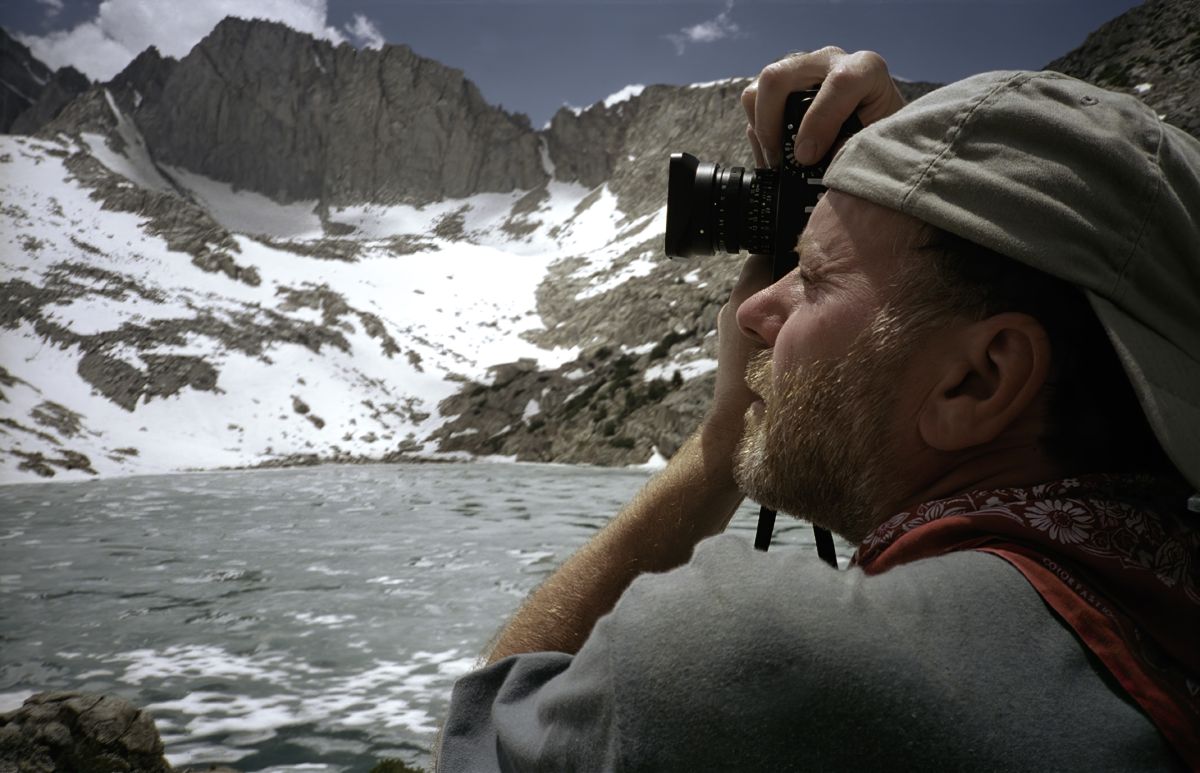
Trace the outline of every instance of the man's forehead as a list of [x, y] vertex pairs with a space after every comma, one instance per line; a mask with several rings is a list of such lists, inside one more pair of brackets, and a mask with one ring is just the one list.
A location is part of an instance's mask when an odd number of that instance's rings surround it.
[[796, 252], [804, 262], [818, 262], [856, 256], [866, 257], [873, 255], [880, 257], [908, 255], [924, 242], [929, 226], [921, 220], [855, 196], [831, 190], [816, 206], [808, 226], [797, 238]]

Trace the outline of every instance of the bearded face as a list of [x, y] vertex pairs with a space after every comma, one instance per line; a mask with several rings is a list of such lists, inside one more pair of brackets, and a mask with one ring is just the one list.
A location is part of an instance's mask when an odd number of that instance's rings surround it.
[[750, 410], [735, 459], [735, 477], [741, 490], [760, 504], [803, 518], [856, 544], [891, 513], [900, 489], [893, 452], [899, 384], [911, 354], [919, 347], [917, 323], [905, 324], [895, 310], [885, 306], [839, 360], [814, 362], [772, 378], [770, 351], [757, 354], [748, 365], [747, 385], [763, 399], [762, 410]]

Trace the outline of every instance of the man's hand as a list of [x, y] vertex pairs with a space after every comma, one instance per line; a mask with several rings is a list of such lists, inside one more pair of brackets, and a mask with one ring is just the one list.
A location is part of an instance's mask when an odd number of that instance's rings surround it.
[[840, 48], [830, 46], [811, 53], [792, 54], [764, 68], [756, 80], [743, 91], [742, 103], [748, 118], [747, 135], [759, 167], [775, 167], [779, 165], [783, 138], [780, 134], [784, 106], [788, 93], [820, 87], [798, 130], [795, 150], [796, 160], [802, 164], [812, 164], [819, 160], [834, 146], [841, 125], [856, 110], [864, 127], [899, 110], [905, 103], [891, 78], [885, 61], [877, 53], [865, 51], [848, 54]]

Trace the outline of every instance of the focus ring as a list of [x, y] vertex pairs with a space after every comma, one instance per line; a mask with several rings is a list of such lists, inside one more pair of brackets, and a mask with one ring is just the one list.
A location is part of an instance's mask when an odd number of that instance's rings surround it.
[[773, 254], [773, 232], [775, 217], [775, 196], [778, 183], [778, 171], [758, 168], [750, 185], [749, 205], [744, 217], [745, 237], [742, 241], [746, 250], [753, 254]]

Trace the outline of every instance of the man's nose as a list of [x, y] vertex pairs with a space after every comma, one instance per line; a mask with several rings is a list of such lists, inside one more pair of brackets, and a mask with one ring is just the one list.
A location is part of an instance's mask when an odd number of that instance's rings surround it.
[[743, 334], [761, 346], [772, 347], [780, 330], [787, 318], [787, 305], [780, 296], [778, 282], [761, 290], [748, 298], [737, 308], [737, 322]]

